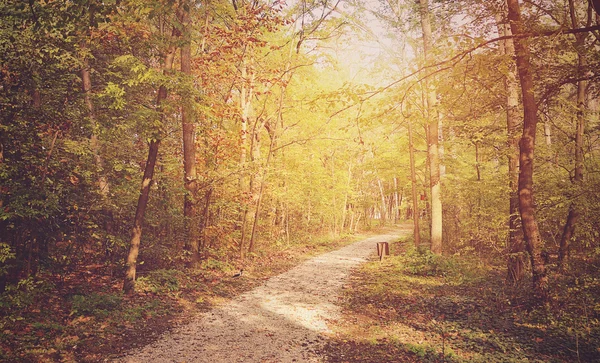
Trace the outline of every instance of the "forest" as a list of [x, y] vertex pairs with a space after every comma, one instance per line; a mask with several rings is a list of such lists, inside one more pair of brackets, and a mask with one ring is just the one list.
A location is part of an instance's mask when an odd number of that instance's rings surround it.
[[476, 264], [501, 276], [501, 286], [526, 299], [527, 310], [545, 313], [578, 340], [576, 360], [600, 359], [600, 2], [589, 0], [296, 0], [0, 0], [0, 361], [94, 361], [103, 354], [87, 356], [83, 344], [71, 354], [61, 351], [86, 340], [81, 331], [101, 328], [112, 340], [128, 329], [141, 335], [146, 326], [175, 317], [191, 305], [208, 306], [210, 300], [199, 292], [222, 298], [251, 287], [239, 285], [215, 288], [215, 281], [244, 269], [262, 277], [286, 269], [303, 256], [347, 243], [362, 232], [403, 223], [412, 225], [409, 250], [421, 263], [419, 271], [435, 271], [433, 264], [450, 259]]

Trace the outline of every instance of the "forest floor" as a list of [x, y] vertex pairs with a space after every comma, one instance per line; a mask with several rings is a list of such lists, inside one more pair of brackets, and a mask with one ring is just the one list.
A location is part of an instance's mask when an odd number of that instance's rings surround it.
[[[132, 297], [121, 295], [119, 279], [86, 270], [63, 276], [59, 280], [21, 287], [21, 293], [0, 299], [0, 362], [96, 362], [109, 361], [132, 362], [318, 362], [339, 363], [432, 362], [600, 362], [600, 281], [597, 277], [598, 261], [573, 260], [569, 273], [559, 273], [550, 265], [550, 301], [538, 304], [529, 292], [529, 280], [518, 286], [506, 285], [503, 266], [480, 256], [438, 256], [412, 249], [408, 225], [380, 230], [376, 234], [348, 237], [335, 241], [317, 240], [254, 258], [246, 264], [243, 276], [233, 279], [233, 269], [221, 266], [196, 271], [158, 270], [140, 277], [137, 293]], [[375, 242], [391, 241], [391, 255], [380, 262], [374, 256]]]
[[376, 234], [386, 233], [386, 229], [377, 229], [360, 235], [348, 235], [337, 239], [308, 237], [300, 244], [289, 244], [262, 254], [249, 256], [244, 263], [244, 275], [240, 278], [231, 278], [241, 265], [234, 262], [224, 263], [214, 260], [208, 260], [201, 270], [188, 270], [164, 269], [148, 272], [141, 270], [135, 294], [130, 297], [121, 293], [121, 278], [100, 265], [81, 266], [75, 270], [56, 275], [41, 274], [34, 280], [27, 280], [11, 293], [0, 296], [0, 362], [99, 362], [112, 360], [134, 350], [157, 341], [160, 337], [188, 323], [197, 315], [223, 305], [240, 295], [262, 285], [269, 279], [291, 269], [312, 257], [337, 249]]
[[600, 362], [600, 282], [597, 277], [597, 261], [572, 260], [572, 264], [577, 266], [568, 273], [559, 273], [555, 265], [549, 264], [550, 300], [541, 304], [531, 294], [529, 277], [520, 286], [513, 286], [505, 283], [506, 266], [494, 264], [474, 256], [436, 256], [427, 251], [420, 252], [413, 248], [411, 238], [391, 245], [392, 256], [382, 262], [369, 262], [354, 272], [345, 288], [343, 303], [343, 317], [333, 329], [336, 333], [327, 343], [323, 352], [328, 363], [435, 362], [457, 363], [462, 362], [561, 362]]

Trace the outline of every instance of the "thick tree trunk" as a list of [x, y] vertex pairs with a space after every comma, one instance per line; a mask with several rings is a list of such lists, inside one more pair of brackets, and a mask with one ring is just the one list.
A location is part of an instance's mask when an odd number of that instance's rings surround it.
[[[430, 88], [428, 82], [425, 82], [425, 87], [427, 94], [428, 142], [428, 155], [430, 167], [431, 213], [431, 251], [438, 254], [442, 253], [443, 218], [442, 214], [440, 170], [439, 149], [439, 116], [436, 109], [437, 103], [436, 91]], [[423, 37], [423, 42], [425, 61], [427, 64], [431, 59], [430, 53], [432, 48], [432, 35], [428, 0], [419, 0], [420, 8], [420, 15]]]
[[[518, 185], [519, 197], [519, 207], [526, 246], [530, 256], [533, 273], [533, 287], [535, 295], [541, 300], [546, 300], [548, 295], [548, 281], [545, 263], [541, 253], [542, 241], [535, 215], [534, 194], [533, 185], [534, 157], [537, 121], [537, 106], [535, 100], [533, 78], [531, 73], [530, 56], [527, 38], [516, 37], [514, 42], [517, 68], [521, 86], [524, 114], [523, 132], [520, 142], [520, 169]], [[518, 0], [507, 0], [508, 8], [508, 16], [513, 34], [517, 36], [524, 32]]]
[[[123, 289], [125, 293], [130, 294], [134, 292], [135, 285], [137, 261], [142, 233], [142, 228], [145, 212], [149, 198], [149, 194], [152, 181], [160, 143], [160, 138], [152, 140], [149, 144], [149, 150], [141, 187], [133, 225], [129, 252], [126, 261], [126, 274], [124, 280]], [[167, 89], [164, 85], [160, 85], [156, 101], [156, 105], [161, 121], [164, 117], [161, 108], [161, 102], [167, 98]], [[164, 71], [166, 74], [171, 70], [176, 49], [176, 46], [171, 46], [165, 58]], [[179, 35], [178, 31], [174, 27], [173, 36]]]
[[[516, 283], [523, 279], [525, 268], [525, 246], [523, 240], [523, 234], [520, 223], [518, 186], [519, 170], [519, 128], [522, 127], [519, 114], [519, 105], [518, 84], [516, 68], [515, 62], [510, 62], [508, 66], [508, 71], [505, 78], [506, 96], [507, 140], [508, 175], [510, 192], [509, 203], [509, 216], [508, 225], [509, 229], [507, 251], [508, 249], [507, 270], [507, 280], [512, 283]], [[504, 20], [506, 12], [506, 5], [504, 5], [496, 18], [499, 36], [508, 36], [512, 35], [509, 24]], [[506, 39], [500, 43], [500, 50], [501, 54], [512, 55], [515, 53], [513, 39]]]

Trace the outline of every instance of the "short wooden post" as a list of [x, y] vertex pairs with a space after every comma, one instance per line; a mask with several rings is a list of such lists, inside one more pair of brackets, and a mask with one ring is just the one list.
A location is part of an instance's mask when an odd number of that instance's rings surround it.
[[387, 242], [377, 242], [377, 251], [380, 261], [382, 261], [384, 256], [389, 256], [389, 243]]

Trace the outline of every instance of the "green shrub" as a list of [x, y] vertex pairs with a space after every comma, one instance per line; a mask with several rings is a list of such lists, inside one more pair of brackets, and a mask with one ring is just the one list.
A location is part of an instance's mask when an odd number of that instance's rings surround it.
[[454, 262], [450, 259], [443, 256], [432, 253], [430, 250], [411, 248], [406, 253], [404, 256], [404, 264], [407, 271], [408, 272], [414, 275], [423, 276], [445, 276], [453, 266]]
[[139, 291], [157, 293], [166, 293], [178, 291], [180, 290], [180, 282], [184, 277], [182, 271], [167, 269], [160, 269], [158, 270], [152, 271], [145, 276], [139, 277], [136, 282], [136, 287]]
[[8, 264], [5, 262], [7, 261], [15, 258], [15, 254], [14, 252], [8, 244], [1, 242], [0, 243], [0, 276], [4, 275], [7, 273], [8, 269]]
[[123, 300], [122, 296], [114, 294], [103, 294], [93, 293], [89, 295], [74, 295], [72, 298], [71, 315], [81, 316], [85, 315], [88, 316], [92, 315], [95, 316], [104, 317], [108, 315], [113, 311], [121, 309]]
[[33, 277], [29, 277], [21, 280], [15, 285], [9, 285], [4, 293], [0, 297], [0, 308], [9, 309], [22, 309], [34, 303], [37, 297], [54, 289], [54, 285], [52, 283], [43, 281], [36, 281]]

